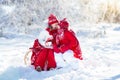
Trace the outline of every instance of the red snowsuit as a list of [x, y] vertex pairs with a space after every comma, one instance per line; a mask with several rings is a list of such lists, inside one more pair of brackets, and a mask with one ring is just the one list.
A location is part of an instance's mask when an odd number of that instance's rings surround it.
[[59, 44], [60, 46], [58, 48], [60, 51], [61, 52], [63, 53], [68, 50], [72, 50], [74, 53], [74, 57], [78, 58], [82, 60], [82, 53], [80, 47], [79, 42], [75, 36], [75, 33], [74, 35], [73, 31], [68, 30], [64, 30], [63, 35], [59, 35], [63, 37], [59, 38]]
[[53, 38], [47, 38], [49, 39], [45, 42], [47, 42], [51, 41], [53, 45], [54, 51], [57, 53], [62, 52], [63, 53], [68, 50], [72, 50], [74, 53], [74, 57], [75, 57], [81, 60], [84, 59], [82, 57], [82, 53], [80, 47], [79, 42], [76, 37], [74, 32], [72, 30], [68, 30], [69, 23], [68, 25], [67, 20], [66, 22], [64, 18], [61, 22], [60, 20], [60, 24], [59, 24], [61, 28], [61, 29], [56, 30], [52, 30], [52, 32], [49, 28], [45, 29], [49, 32], [49, 34], [53, 36]]
[[40, 66], [42, 70], [49, 70], [51, 68], [55, 68], [56, 66], [56, 62], [54, 57], [54, 53], [53, 49], [43, 47], [39, 42], [37, 38], [34, 42], [34, 44], [32, 48], [29, 49], [32, 49], [31, 64], [32, 66], [33, 64], [36, 70], [37, 65], [38, 66]]

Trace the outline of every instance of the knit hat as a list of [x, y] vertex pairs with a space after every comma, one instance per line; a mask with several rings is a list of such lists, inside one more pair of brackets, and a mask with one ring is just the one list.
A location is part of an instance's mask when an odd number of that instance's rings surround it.
[[48, 24], [49, 26], [55, 23], [58, 23], [58, 21], [56, 17], [52, 14], [50, 14], [50, 16], [48, 18]]
[[43, 45], [40, 44], [38, 39], [36, 39], [35, 38], [33, 47], [29, 48], [30, 49], [38, 49], [36, 48], [40, 49], [44, 48]]

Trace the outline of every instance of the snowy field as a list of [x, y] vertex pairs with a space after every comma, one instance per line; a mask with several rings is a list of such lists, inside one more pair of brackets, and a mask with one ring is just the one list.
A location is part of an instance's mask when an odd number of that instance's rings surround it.
[[[110, 24], [113, 23], [120, 23], [120, 0], [68, 0], [14, 0], [0, 0], [0, 80], [120, 80], [120, 24]], [[56, 15], [60, 20], [66, 17], [70, 24], [70, 28], [74, 30], [78, 39], [79, 39], [81, 48], [83, 53], [83, 57], [84, 59], [82, 61], [74, 58], [72, 52], [68, 51], [63, 54], [56, 54], [55, 52], [55, 56], [58, 67], [62, 67], [61, 69], [57, 69], [49, 71], [45, 71], [39, 72], [35, 71], [33, 67], [29, 65], [29, 60], [27, 65], [25, 65], [24, 61], [24, 57], [30, 46], [31, 47], [32, 46], [35, 39], [38, 38], [41, 43], [44, 44], [45, 40], [48, 36], [46, 32], [43, 30], [47, 26], [45, 22], [48, 17], [48, 16], [51, 12], [52, 13]], [[29, 54], [29, 59], [31, 55], [32, 54]], [[109, 22], [106, 25], [105, 22]]]
[[[63, 67], [63, 68], [55, 70], [38, 72], [34, 70], [32, 66], [24, 64], [24, 57], [25, 53], [29, 50], [27, 49], [32, 46], [33, 42], [36, 37], [34, 36], [20, 34], [18, 35], [7, 33], [6, 34], [4, 37], [0, 37], [0, 80], [120, 80], [120, 25], [115, 25], [105, 24], [103, 28], [101, 24], [96, 26], [92, 28], [84, 28], [77, 25], [75, 26], [79, 26], [73, 29], [76, 33], [76, 35], [78, 38], [80, 42], [81, 47], [83, 54], [83, 58], [85, 58], [81, 61], [74, 58], [73, 58], [71, 50], [64, 53], [64, 55], [59, 54], [55, 54], [56, 59], [58, 66]], [[43, 36], [40, 36], [42, 33], [39, 36], [39, 38], [43, 38]], [[63, 59], [63, 57], [66, 61], [64, 63]], [[41, 39], [40, 42], [43, 42]]]

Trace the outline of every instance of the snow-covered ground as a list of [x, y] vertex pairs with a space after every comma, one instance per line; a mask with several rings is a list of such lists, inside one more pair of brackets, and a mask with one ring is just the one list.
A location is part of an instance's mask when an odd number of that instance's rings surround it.
[[[0, 0], [0, 80], [120, 80], [120, 28], [120, 24], [100, 24], [101, 21], [102, 22], [120, 22], [120, 9], [119, 11], [120, 5], [120, 0], [75, 0], [68, 0], [70, 1], [64, 0]], [[37, 37], [43, 45], [48, 33], [45, 32], [41, 29], [43, 29], [47, 26], [44, 22], [47, 18], [50, 13], [51, 13], [55, 14], [58, 18], [59, 19], [66, 17], [69, 22], [70, 22], [70, 26], [75, 32], [78, 39], [79, 39], [83, 55], [84, 60], [81, 61], [74, 58], [72, 52], [68, 51], [63, 54], [55, 54], [57, 65], [64, 68], [62, 68], [58, 70], [46, 71], [38, 72], [34, 70], [32, 66], [28, 65], [25, 65], [24, 61], [24, 57], [29, 47], [33, 46], [33, 42]], [[64, 63], [63, 59], [67, 60]]]
[[[83, 54], [83, 58], [85, 58], [81, 61], [74, 58], [73, 59], [72, 53], [71, 51], [67, 51], [64, 55], [59, 54], [55, 54], [58, 65], [59, 66], [63, 67], [63, 68], [56, 70], [46, 71], [38, 72], [34, 70], [32, 66], [24, 64], [24, 57], [25, 53], [29, 50], [27, 49], [32, 46], [33, 42], [36, 37], [34, 36], [20, 34], [18, 35], [5, 33], [7, 34], [3, 36], [5, 37], [0, 37], [0, 80], [120, 80], [120, 25], [115, 25], [105, 24], [104, 26], [102, 25], [97, 25], [94, 27], [90, 28], [80, 27], [78, 24], [73, 30], [75, 31], [78, 38], [80, 42], [81, 47]], [[40, 37], [38, 38], [43, 38], [43, 36], [38, 36]], [[63, 57], [66, 61], [64, 63], [63, 59]], [[40, 42], [43, 42], [41, 39]], [[41, 35], [42, 34], [43, 35], [43, 33], [39, 34]]]

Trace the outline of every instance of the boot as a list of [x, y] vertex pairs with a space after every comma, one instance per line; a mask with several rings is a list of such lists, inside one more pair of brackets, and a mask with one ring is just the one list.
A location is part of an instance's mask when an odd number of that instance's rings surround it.
[[41, 72], [42, 70], [40, 66], [37, 66], [36, 69], [36, 71]]

